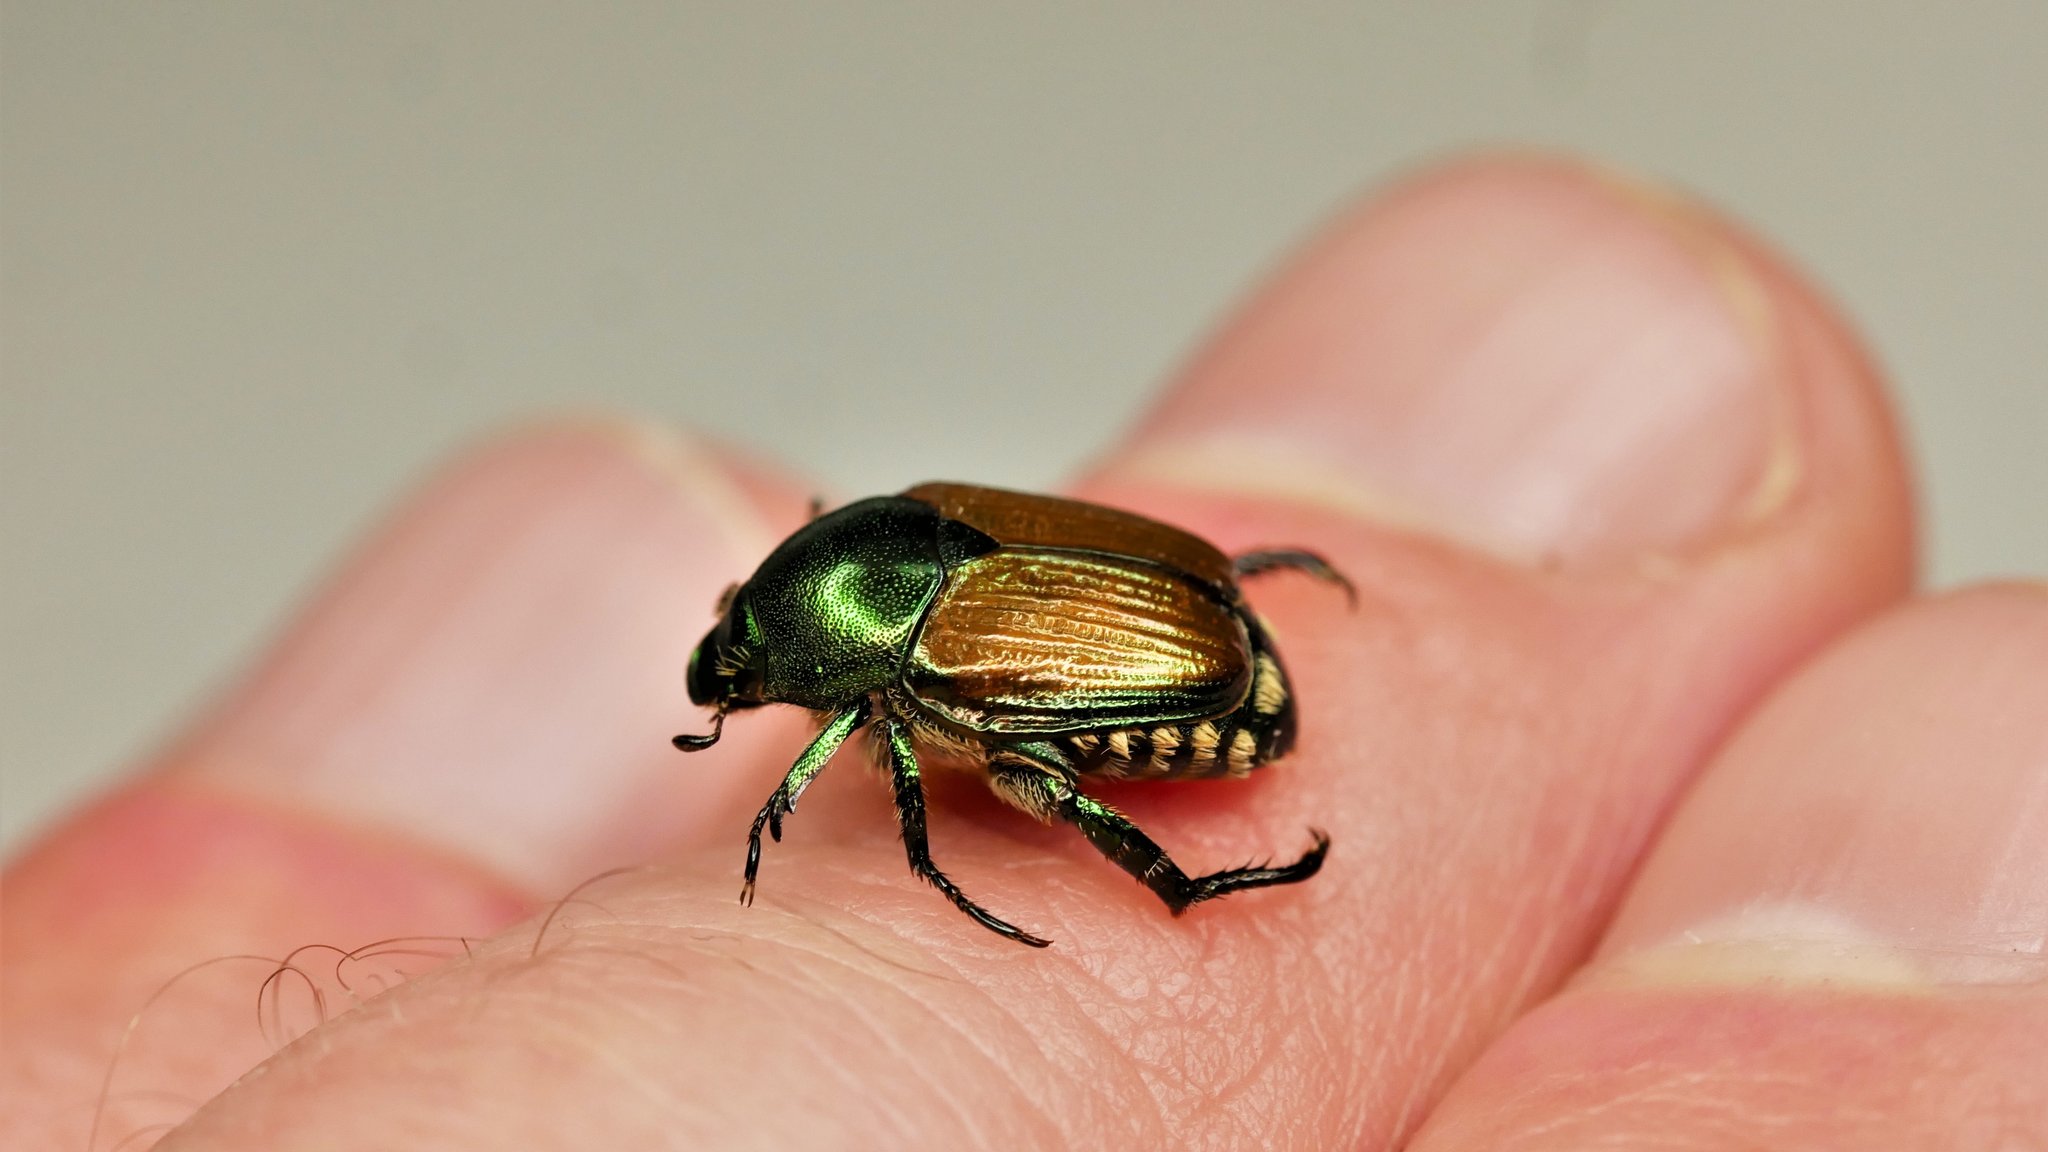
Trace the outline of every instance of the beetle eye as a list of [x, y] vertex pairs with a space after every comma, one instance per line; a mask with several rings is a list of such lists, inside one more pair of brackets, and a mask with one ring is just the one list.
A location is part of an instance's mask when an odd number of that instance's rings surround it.
[[728, 585], [719, 596], [714, 613], [722, 618], [729, 611], [738, 593], [740, 584], [734, 583]]

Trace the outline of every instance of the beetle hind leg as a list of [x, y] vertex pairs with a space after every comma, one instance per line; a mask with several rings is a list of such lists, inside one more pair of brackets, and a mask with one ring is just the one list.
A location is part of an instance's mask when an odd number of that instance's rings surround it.
[[[1301, 882], [1318, 874], [1331, 844], [1327, 834], [1318, 829], [1311, 829], [1312, 847], [1292, 863], [1282, 866], [1261, 865], [1224, 870], [1193, 878], [1187, 882], [1188, 904], [1216, 898], [1236, 891]], [[1186, 904], [1174, 909], [1176, 914], [1184, 910]]]
[[1006, 938], [1034, 947], [1046, 947], [1052, 942], [1028, 933], [998, 918], [975, 903], [948, 877], [938, 869], [930, 854], [926, 823], [926, 809], [920, 771], [907, 726], [893, 719], [884, 724], [891, 767], [896, 806], [903, 840], [912, 872], [939, 890], [962, 912], [986, 928]]
[[1243, 553], [1232, 558], [1233, 572], [1240, 578], [1255, 576], [1272, 571], [1286, 569], [1298, 571], [1342, 589], [1351, 605], [1356, 607], [1357, 593], [1350, 580], [1320, 555], [1301, 549], [1268, 549]]
[[1027, 745], [998, 758], [991, 766], [999, 796], [1044, 820], [1054, 816], [1075, 825], [1103, 855], [1149, 888], [1176, 917], [1195, 904], [1237, 891], [1305, 881], [1319, 872], [1330, 845], [1328, 835], [1312, 829], [1313, 847], [1296, 861], [1283, 866], [1247, 866], [1190, 878], [1156, 842], [1118, 811], [1081, 793], [1067, 773], [1052, 768], [1063, 761], [1055, 748]]

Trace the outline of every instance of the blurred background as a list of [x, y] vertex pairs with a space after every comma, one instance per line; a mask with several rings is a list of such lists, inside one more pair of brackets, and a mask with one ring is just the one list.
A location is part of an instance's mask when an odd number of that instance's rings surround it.
[[1300, 235], [1361, 189], [1444, 151], [1506, 141], [1567, 148], [1685, 185], [1752, 222], [1829, 285], [1890, 367], [1925, 482], [1929, 575], [1936, 584], [2048, 569], [2048, 4], [1783, 0], [1664, 2], [948, 4], [81, 3], [10, 0], [0, 10], [0, 563], [2, 841], [8, 845], [146, 750], [247, 657], [331, 561], [440, 456], [502, 424], [548, 410], [615, 409], [678, 422], [794, 460], [836, 496], [886, 490], [933, 475], [1042, 487], [1107, 444], [1204, 331]]

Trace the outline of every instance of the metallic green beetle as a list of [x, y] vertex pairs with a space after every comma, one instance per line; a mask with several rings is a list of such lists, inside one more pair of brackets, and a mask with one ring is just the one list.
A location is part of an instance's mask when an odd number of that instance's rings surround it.
[[892, 770], [897, 810], [911, 868], [980, 924], [1010, 939], [1041, 948], [1048, 943], [997, 918], [969, 899], [930, 859], [918, 748], [983, 770], [999, 797], [1040, 820], [1074, 823], [1101, 852], [1157, 894], [1173, 913], [1237, 890], [1303, 881], [1319, 871], [1330, 841], [1317, 830], [1310, 851], [1288, 866], [1233, 869], [1190, 878], [1130, 820], [1080, 791], [1082, 776], [1147, 779], [1240, 776], [1286, 753], [1294, 741], [1295, 707], [1286, 673], [1262, 625], [1243, 602], [1237, 579], [1273, 569], [1294, 568], [1352, 590], [1318, 555], [1298, 550], [1257, 551], [1232, 558], [1183, 530], [1100, 505], [965, 485], [937, 483], [860, 501], [816, 518], [782, 543], [746, 582], [726, 590], [718, 622], [692, 653], [687, 677], [691, 701], [717, 709], [710, 735], [675, 737], [676, 747], [692, 752], [715, 744], [728, 712], [769, 703], [797, 704], [829, 717], [751, 825], [741, 900], [752, 902], [763, 827], [779, 842], [782, 820], [829, 758], [856, 731], [872, 724]]

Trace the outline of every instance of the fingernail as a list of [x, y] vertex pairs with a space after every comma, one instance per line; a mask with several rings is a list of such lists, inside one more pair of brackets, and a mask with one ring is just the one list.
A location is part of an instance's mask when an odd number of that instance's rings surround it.
[[1790, 682], [1743, 729], [1680, 809], [1638, 880], [1587, 979], [1666, 984], [1782, 982], [1909, 986], [2048, 982], [2048, 590], [2006, 585], [1907, 608], [1856, 635]]
[[1459, 165], [1405, 184], [1341, 223], [1287, 270], [1200, 359], [1113, 472], [1175, 483], [1259, 491], [1337, 505], [1524, 560], [1595, 557], [1672, 549], [1767, 510], [1783, 497], [1795, 470], [1785, 385], [1775, 361], [1770, 297], [1710, 221], [1672, 198], [1563, 162], [1501, 158]]
[[688, 652], [710, 623], [718, 589], [744, 573], [773, 543], [741, 492], [705, 452], [686, 439], [650, 428], [596, 424], [545, 428], [488, 446], [428, 485], [312, 605], [243, 684], [168, 759], [174, 773], [416, 836], [494, 866], [501, 875], [546, 892], [693, 834], [743, 776], [681, 761], [667, 740], [704, 720], [683, 689]]

